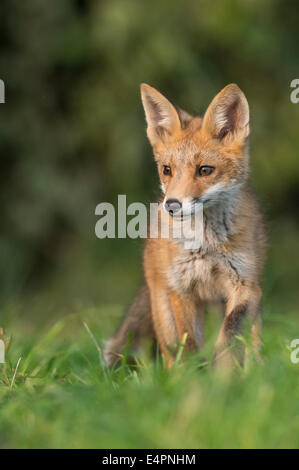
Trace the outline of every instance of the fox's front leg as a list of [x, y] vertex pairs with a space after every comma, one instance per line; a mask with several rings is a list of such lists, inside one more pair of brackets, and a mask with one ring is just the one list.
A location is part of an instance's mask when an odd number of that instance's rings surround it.
[[178, 340], [177, 330], [168, 292], [164, 285], [156, 281], [154, 282], [149, 282], [152, 317], [155, 335], [161, 351], [165, 358], [169, 367], [171, 366], [174, 360], [174, 351], [177, 346]]
[[184, 336], [187, 335], [186, 339], [185, 348], [186, 351], [198, 350], [203, 346], [204, 340], [204, 311], [202, 302], [197, 298], [191, 295], [185, 294], [179, 294], [171, 290], [170, 295], [170, 300], [175, 320], [179, 341], [181, 342]]
[[[242, 328], [245, 318], [250, 319], [253, 344], [258, 342], [260, 320], [261, 289], [257, 286], [239, 286], [234, 290], [227, 303], [225, 315], [216, 344], [214, 356], [215, 365], [219, 369], [231, 369], [234, 364], [234, 352], [232, 349], [232, 343], [236, 335], [242, 333]], [[240, 344], [239, 349], [243, 347]]]
[[179, 345], [186, 333], [187, 335], [185, 349], [190, 350], [199, 349], [203, 342], [203, 312], [200, 304], [192, 299], [191, 297], [178, 295], [176, 292], [169, 290], [166, 286], [157, 282], [150, 287], [151, 295], [151, 302], [154, 328], [161, 351], [164, 355], [169, 367], [173, 364]]

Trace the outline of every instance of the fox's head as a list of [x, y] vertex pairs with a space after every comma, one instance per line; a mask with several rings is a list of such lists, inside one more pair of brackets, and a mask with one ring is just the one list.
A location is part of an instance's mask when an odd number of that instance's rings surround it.
[[147, 122], [147, 134], [156, 159], [164, 197], [163, 205], [165, 210], [175, 217], [189, 216], [195, 213], [197, 203], [203, 203], [203, 208], [235, 198], [238, 191], [247, 178], [248, 172], [248, 160], [247, 143], [249, 132], [249, 107], [245, 96], [237, 85], [231, 84], [225, 87], [212, 101], [203, 117], [193, 117], [173, 105], [157, 90], [146, 84], [141, 84], [141, 95]]

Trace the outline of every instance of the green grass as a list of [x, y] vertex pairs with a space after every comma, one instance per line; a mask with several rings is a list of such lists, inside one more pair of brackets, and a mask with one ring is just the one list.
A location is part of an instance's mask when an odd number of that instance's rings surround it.
[[13, 334], [5, 365], [0, 365], [0, 446], [4, 448], [209, 448], [295, 448], [299, 446], [299, 364], [293, 364], [290, 360], [289, 343], [298, 333], [296, 316], [290, 314], [286, 317], [269, 308], [264, 310], [264, 365], [252, 362], [248, 372], [238, 371], [229, 379], [216, 375], [209, 362], [220, 319], [211, 312], [207, 319], [207, 344], [202, 354], [207, 358], [206, 366], [202, 367], [204, 359], [201, 355], [191, 357], [184, 364], [179, 363], [171, 370], [167, 370], [159, 359], [151, 360], [144, 352], [135, 368], [129, 368], [124, 360], [122, 365], [114, 370], [108, 370], [103, 367], [99, 350], [83, 323], [87, 324], [99, 347], [120, 314], [120, 307], [108, 305], [95, 309], [81, 308], [75, 313], [53, 322], [52, 327], [45, 327], [41, 319], [34, 328], [27, 320], [22, 307], [9, 307], [4, 315], [7, 334]]

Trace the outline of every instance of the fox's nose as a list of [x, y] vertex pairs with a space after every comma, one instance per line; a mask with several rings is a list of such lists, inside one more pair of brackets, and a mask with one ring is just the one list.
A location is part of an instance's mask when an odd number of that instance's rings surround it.
[[171, 214], [173, 214], [177, 212], [181, 209], [182, 205], [180, 201], [177, 199], [167, 199], [165, 203], [165, 209]]

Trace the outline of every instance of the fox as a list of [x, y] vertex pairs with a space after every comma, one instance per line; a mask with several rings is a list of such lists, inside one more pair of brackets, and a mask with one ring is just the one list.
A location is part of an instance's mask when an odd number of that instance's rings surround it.
[[261, 313], [262, 290], [261, 286], [266, 246], [266, 233], [262, 214], [256, 198], [248, 183], [250, 169], [249, 142], [250, 127], [248, 102], [244, 94], [236, 84], [229, 84], [214, 97], [203, 116], [193, 116], [173, 104], [156, 89], [147, 84], [141, 84], [141, 97], [147, 125], [147, 136], [153, 150], [161, 185], [161, 196], [159, 202], [159, 220], [180, 221], [194, 217], [199, 207], [202, 207], [203, 235], [199, 246], [186, 249], [184, 238], [162, 237], [147, 237], [143, 253], [144, 281], [118, 330], [105, 344], [104, 355], [107, 366], [113, 366], [118, 362], [130, 338], [132, 350], [136, 351], [142, 339], [148, 336], [156, 341], [169, 367], [173, 366], [180, 344], [184, 343], [183, 355], [201, 350], [204, 344], [204, 330], [205, 306], [210, 303], [222, 305], [222, 323], [215, 345], [212, 364], [219, 369], [232, 370], [237, 363], [243, 366], [249, 350], [236, 339], [244, 330], [245, 324], [249, 325], [249, 336], [254, 350], [260, 356], [262, 324]]

